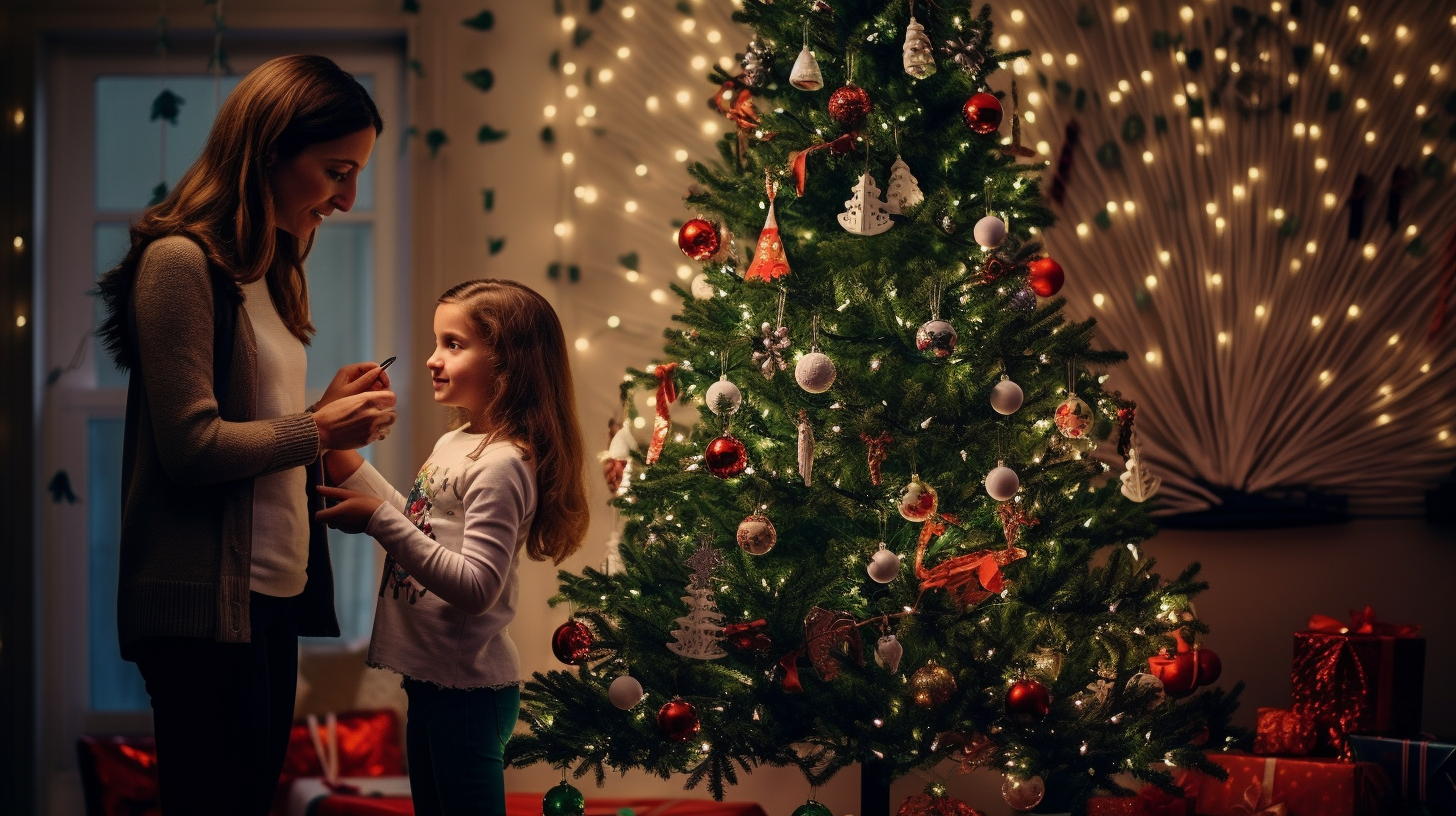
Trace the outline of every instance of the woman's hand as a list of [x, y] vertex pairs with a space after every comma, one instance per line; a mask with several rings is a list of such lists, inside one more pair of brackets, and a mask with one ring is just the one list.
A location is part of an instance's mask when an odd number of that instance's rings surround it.
[[[338, 370], [326, 388], [324, 394], [313, 407], [315, 411], [343, 396], [355, 394], [370, 390], [389, 390], [390, 381], [387, 373], [377, 364], [365, 361], [346, 365]], [[378, 376], [364, 377], [369, 374], [376, 374]]]
[[316, 520], [332, 528], [351, 534], [364, 532], [370, 519], [384, 501], [372, 495], [335, 487], [321, 486], [316, 487], [317, 492], [327, 500], [336, 503], [316, 513]]

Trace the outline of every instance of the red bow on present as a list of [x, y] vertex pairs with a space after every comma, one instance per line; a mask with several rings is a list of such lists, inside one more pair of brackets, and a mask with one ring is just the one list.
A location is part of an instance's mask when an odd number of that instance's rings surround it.
[[677, 367], [677, 363], [657, 364], [654, 372], [658, 382], [658, 387], [655, 400], [655, 413], [653, 434], [645, 461], [649, 465], [656, 463], [662, 453], [671, 425], [669, 405], [677, 400], [677, 390], [673, 375]]
[[1359, 634], [1398, 637], [1416, 637], [1422, 628], [1417, 624], [1408, 624], [1398, 625], [1378, 621], [1372, 607], [1368, 606], [1361, 610], [1350, 610], [1350, 621], [1348, 625], [1332, 617], [1321, 614], [1314, 614], [1309, 618], [1308, 630], [1327, 634]]

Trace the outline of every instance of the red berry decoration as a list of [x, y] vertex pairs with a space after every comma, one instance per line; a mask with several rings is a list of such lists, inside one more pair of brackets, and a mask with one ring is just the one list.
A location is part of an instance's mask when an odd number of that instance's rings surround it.
[[747, 466], [747, 451], [743, 443], [729, 433], [711, 440], [704, 453], [704, 463], [709, 473], [720, 478], [730, 478], [741, 474]]
[[858, 86], [849, 85], [835, 90], [830, 96], [827, 106], [830, 117], [846, 127], [855, 127], [863, 122], [871, 108], [871, 100], [867, 92]]
[[1061, 289], [1065, 281], [1065, 274], [1063, 268], [1054, 260], [1050, 258], [1041, 258], [1030, 263], [1029, 286], [1037, 295], [1044, 298], [1053, 296]]
[[963, 107], [963, 117], [967, 126], [974, 132], [983, 135], [993, 133], [998, 129], [1003, 117], [1003, 111], [1001, 103], [993, 94], [981, 92], [972, 96]]
[[588, 626], [578, 620], [569, 620], [557, 628], [552, 637], [552, 650], [557, 659], [569, 665], [577, 665], [586, 661], [592, 651], [594, 637]]
[[657, 723], [660, 731], [667, 740], [675, 742], [684, 742], [693, 738], [700, 730], [700, 722], [695, 709], [691, 704], [679, 699], [675, 699], [660, 707], [657, 717]]
[[1049, 714], [1051, 700], [1050, 693], [1046, 686], [1034, 679], [1022, 678], [1011, 685], [1006, 694], [1006, 706], [1008, 713], [1020, 720], [1040, 720]]
[[681, 251], [690, 258], [699, 261], [709, 260], [719, 249], [721, 240], [715, 224], [703, 219], [695, 218], [687, 221], [679, 230], [678, 245]]

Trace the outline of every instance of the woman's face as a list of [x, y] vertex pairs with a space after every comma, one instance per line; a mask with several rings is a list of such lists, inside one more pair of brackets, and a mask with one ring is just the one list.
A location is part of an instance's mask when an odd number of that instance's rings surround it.
[[310, 145], [291, 158], [274, 162], [269, 171], [277, 227], [302, 240], [307, 240], [323, 219], [336, 211], [350, 211], [355, 200], [358, 176], [366, 166], [377, 135], [371, 126], [336, 139]]

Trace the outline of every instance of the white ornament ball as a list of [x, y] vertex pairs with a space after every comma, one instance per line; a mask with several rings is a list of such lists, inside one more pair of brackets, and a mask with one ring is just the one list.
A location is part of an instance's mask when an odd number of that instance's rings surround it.
[[707, 300], [713, 298], [716, 294], [716, 290], [705, 273], [699, 273], [692, 281], [690, 285], [690, 290], [693, 296], [700, 300]]
[[1008, 378], [1004, 377], [994, 386], [991, 395], [990, 401], [994, 410], [1003, 415], [1009, 415], [1016, 412], [1022, 405], [1024, 400], [1024, 393], [1020, 386]]
[[999, 465], [988, 474], [985, 481], [986, 490], [991, 497], [998, 501], [1005, 501], [1014, 497], [1019, 488], [1019, 477], [1013, 470], [1003, 465]]
[[895, 580], [899, 573], [901, 565], [899, 558], [896, 553], [890, 550], [882, 543], [879, 550], [873, 555], [867, 567], [867, 571], [871, 579], [878, 583], [887, 584]]
[[1153, 693], [1149, 701], [1149, 708], [1155, 707], [1163, 702], [1166, 697], [1163, 683], [1157, 676], [1144, 672], [1140, 672], [1131, 676], [1126, 685], [1126, 689], [1130, 692], [1148, 691]]
[[974, 238], [979, 245], [986, 248], [995, 248], [1003, 243], [1007, 235], [1007, 228], [1005, 223], [999, 218], [991, 214], [980, 219], [973, 228]]
[[639, 703], [645, 696], [643, 689], [639, 681], [629, 675], [622, 675], [613, 680], [609, 687], [608, 696], [613, 705], [623, 710], [629, 710]]
[[828, 356], [819, 352], [811, 352], [802, 356], [796, 365], [795, 372], [796, 381], [806, 391], [817, 394], [827, 391], [834, 383], [836, 376], [836, 369]]
[[739, 410], [742, 400], [741, 390], [732, 382], [724, 378], [714, 383], [708, 389], [705, 396], [706, 404], [715, 415], [734, 414]]

